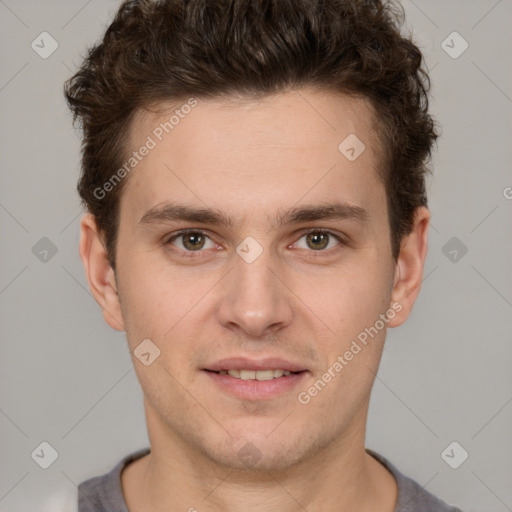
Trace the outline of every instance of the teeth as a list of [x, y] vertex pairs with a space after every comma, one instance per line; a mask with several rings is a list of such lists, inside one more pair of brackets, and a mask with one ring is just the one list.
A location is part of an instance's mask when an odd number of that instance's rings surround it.
[[272, 370], [266, 370], [264, 371], [259, 371], [255, 372], [256, 374], [256, 380], [260, 381], [264, 381], [271, 380], [274, 378], [274, 371]]
[[229, 370], [223, 370], [218, 373], [221, 375], [230, 375], [231, 377], [238, 378], [242, 380], [254, 380], [263, 381], [270, 380], [284, 376], [287, 376], [291, 374], [291, 372], [287, 370], [278, 369], [274, 370], [258, 370], [260, 371], [231, 369]]

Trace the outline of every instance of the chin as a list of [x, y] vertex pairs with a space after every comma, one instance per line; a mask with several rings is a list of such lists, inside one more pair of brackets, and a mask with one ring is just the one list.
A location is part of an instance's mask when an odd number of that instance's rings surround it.
[[253, 432], [246, 433], [241, 437], [228, 438], [223, 445], [219, 443], [212, 443], [208, 446], [201, 446], [203, 452], [214, 464], [223, 466], [230, 470], [248, 471], [265, 473], [270, 472], [280, 472], [288, 470], [317, 453], [324, 443], [312, 441], [311, 436], [304, 436], [304, 440], [295, 434], [295, 439], [289, 436], [290, 429], [282, 431], [280, 437], [276, 431], [269, 438], [267, 430], [265, 434]]
[[210, 459], [216, 464], [225, 467], [230, 470], [235, 470], [255, 473], [280, 472], [287, 470], [299, 463], [303, 457], [296, 450], [272, 449], [266, 448], [260, 449], [254, 443], [247, 441], [238, 452], [222, 453], [210, 453]]

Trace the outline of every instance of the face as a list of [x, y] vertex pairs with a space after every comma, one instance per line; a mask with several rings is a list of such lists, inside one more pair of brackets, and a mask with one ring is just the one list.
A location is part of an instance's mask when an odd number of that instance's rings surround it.
[[[372, 110], [365, 100], [305, 90], [255, 101], [225, 100], [198, 101], [167, 134], [158, 129], [182, 103], [162, 104], [166, 115], [140, 111], [133, 121], [131, 139], [134, 150], [147, 143], [149, 135], [155, 143], [130, 174], [121, 198], [115, 279], [118, 295], [104, 293], [100, 301], [111, 326], [126, 330], [133, 361], [144, 394], [149, 434], [152, 444], [176, 443], [215, 463], [234, 468], [284, 469], [328, 449], [363, 440], [370, 392], [381, 355], [387, 327], [398, 325], [406, 318], [415, 296], [403, 281], [408, 269], [405, 259], [401, 282], [397, 263], [392, 259], [385, 190], [377, 171], [381, 158]], [[144, 353], [160, 350], [159, 357], [145, 355], [147, 367], [134, 354], [143, 340]], [[352, 134], [348, 147], [340, 144], [352, 133], [366, 146], [362, 154]], [[421, 261], [421, 247], [413, 256]]]

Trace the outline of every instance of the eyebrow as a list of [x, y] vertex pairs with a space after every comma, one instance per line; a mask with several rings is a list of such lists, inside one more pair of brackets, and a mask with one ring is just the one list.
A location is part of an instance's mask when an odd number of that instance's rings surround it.
[[[274, 225], [280, 226], [305, 222], [323, 220], [350, 220], [365, 224], [369, 219], [369, 214], [367, 210], [360, 206], [343, 203], [333, 203], [324, 205], [308, 205], [294, 208], [274, 216]], [[174, 221], [178, 220], [213, 225], [221, 225], [232, 229], [236, 223], [229, 217], [219, 210], [207, 208], [199, 208], [177, 203], [166, 203], [150, 209], [140, 218], [139, 225], [149, 225]]]

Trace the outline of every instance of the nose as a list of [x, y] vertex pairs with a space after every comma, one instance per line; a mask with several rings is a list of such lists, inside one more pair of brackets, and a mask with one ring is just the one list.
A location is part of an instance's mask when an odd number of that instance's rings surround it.
[[272, 256], [270, 252], [264, 251], [256, 260], [249, 263], [241, 257], [234, 255], [234, 268], [227, 274], [217, 311], [219, 320], [223, 326], [232, 330], [245, 337], [258, 338], [263, 338], [289, 325], [292, 321], [294, 311], [292, 301], [293, 295], [287, 287], [284, 271], [276, 261], [272, 262]]

